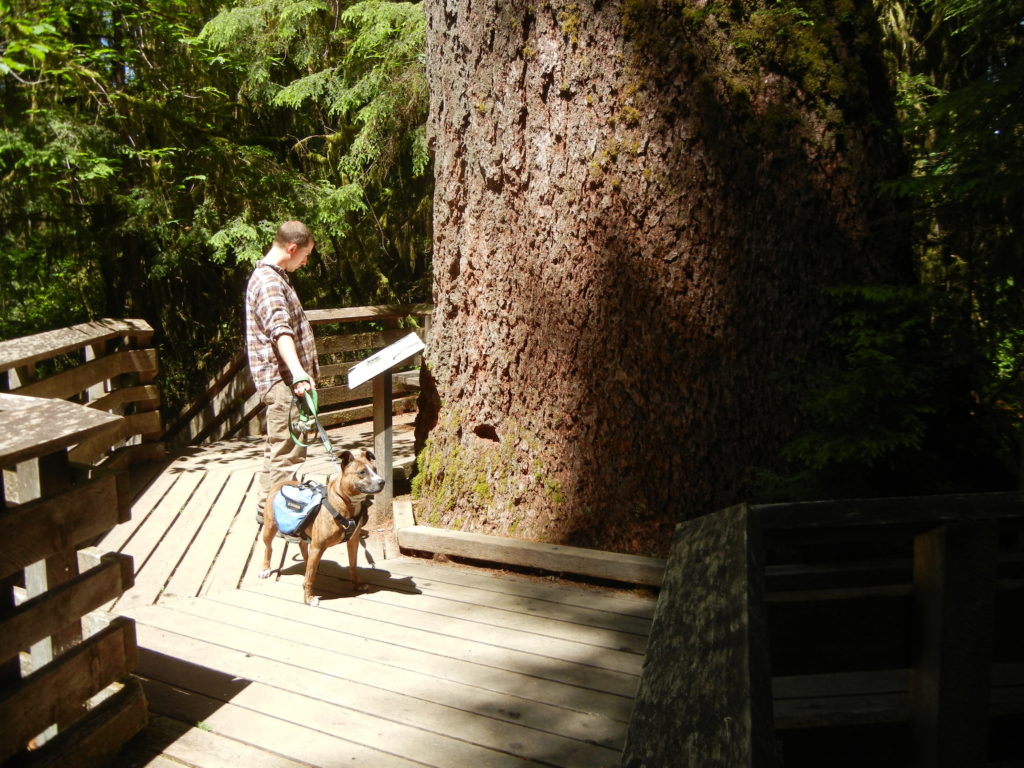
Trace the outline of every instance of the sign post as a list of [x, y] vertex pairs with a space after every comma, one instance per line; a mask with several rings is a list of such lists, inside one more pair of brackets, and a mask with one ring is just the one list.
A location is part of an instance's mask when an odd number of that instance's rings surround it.
[[378, 469], [385, 479], [385, 488], [374, 498], [379, 510], [389, 511], [393, 495], [393, 406], [392, 369], [410, 357], [425, 349], [424, 343], [417, 333], [413, 332], [398, 341], [379, 351], [352, 367], [348, 374], [348, 385], [351, 390], [372, 378], [374, 449]]

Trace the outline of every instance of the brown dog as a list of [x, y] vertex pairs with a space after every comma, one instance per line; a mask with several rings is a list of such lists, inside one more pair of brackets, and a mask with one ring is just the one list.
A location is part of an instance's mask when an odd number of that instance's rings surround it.
[[[361, 533], [367, 518], [370, 497], [383, 489], [385, 481], [376, 470], [374, 453], [362, 450], [358, 456], [347, 450], [340, 454], [340, 471], [328, 481], [326, 502], [301, 531], [300, 550], [306, 563], [303, 587], [305, 603], [312, 606], [319, 605], [319, 598], [313, 595], [313, 585], [320, 561], [326, 549], [344, 540], [346, 532], [345, 520], [337, 520], [328, 508], [328, 504], [343, 518], [354, 519], [357, 524], [347, 541], [350, 579], [357, 590], [360, 586], [356, 564]], [[265, 554], [260, 578], [267, 578], [271, 572], [272, 543], [278, 528], [273, 509], [273, 498], [283, 485], [300, 485], [296, 481], [275, 485], [269, 492], [264, 511], [263, 539], [265, 546]]]

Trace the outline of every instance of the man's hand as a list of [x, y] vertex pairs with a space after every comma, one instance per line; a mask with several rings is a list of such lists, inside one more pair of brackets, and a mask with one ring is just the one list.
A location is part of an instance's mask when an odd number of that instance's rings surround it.
[[292, 390], [295, 395], [300, 398], [307, 392], [311, 391], [315, 388], [313, 383], [302, 367], [298, 355], [294, 340], [291, 335], [286, 334], [279, 337], [276, 342], [279, 355], [288, 368], [292, 375]]

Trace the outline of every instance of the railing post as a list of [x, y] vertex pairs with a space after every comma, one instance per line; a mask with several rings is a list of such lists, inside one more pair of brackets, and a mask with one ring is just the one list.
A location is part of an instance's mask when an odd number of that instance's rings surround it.
[[997, 541], [995, 521], [983, 519], [977, 521], [948, 523], [916, 536], [914, 547], [914, 575], [918, 628], [917, 657], [911, 675], [910, 697], [919, 768], [981, 768], [988, 764], [987, 753], [994, 624], [994, 596]]
[[378, 470], [383, 473], [385, 484], [383, 491], [375, 496], [375, 504], [380, 514], [389, 512], [394, 491], [393, 452], [393, 392], [391, 371], [387, 370], [373, 378], [373, 415], [374, 449]]
[[621, 764], [625, 768], [732, 766], [767, 768], [775, 764], [771, 681], [767, 640], [763, 558], [758, 518], [747, 505], [740, 505], [678, 525], [657, 604]]

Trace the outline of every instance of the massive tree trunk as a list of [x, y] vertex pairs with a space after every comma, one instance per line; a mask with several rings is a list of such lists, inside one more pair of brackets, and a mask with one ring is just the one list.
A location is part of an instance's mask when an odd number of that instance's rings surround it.
[[906, 278], [910, 258], [901, 218], [878, 199], [876, 184], [902, 169], [869, 2], [805, 2], [807, 13], [776, 2], [613, 2], [531, 3], [502, 0], [427, 0], [432, 142], [435, 154], [434, 319], [418, 427], [420, 518], [431, 524], [625, 551], [665, 553], [674, 523], [741, 500], [753, 468], [769, 466], [797, 418], [779, 383], [779, 374], [814, 358], [828, 318], [823, 286]]

